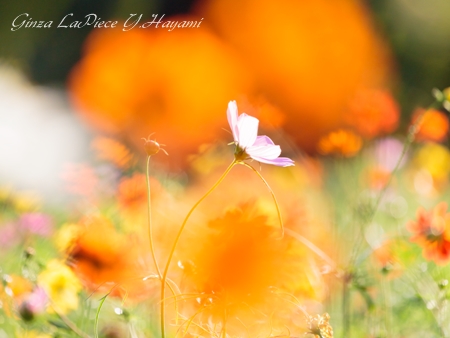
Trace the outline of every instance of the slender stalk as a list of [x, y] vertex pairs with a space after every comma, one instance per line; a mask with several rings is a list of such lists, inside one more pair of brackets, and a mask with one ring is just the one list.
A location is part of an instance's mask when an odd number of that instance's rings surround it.
[[350, 298], [349, 283], [349, 278], [346, 274], [343, 279], [342, 294], [342, 317], [343, 337], [348, 338], [350, 338], [351, 335], [350, 330], [350, 301], [349, 296]]
[[227, 337], [227, 312], [225, 307], [224, 311], [223, 320], [222, 337], [225, 338]]
[[[173, 283], [179, 294], [181, 294], [181, 292], [175, 282], [168, 278], [166, 278], [166, 284], [169, 288], [175, 298], [177, 297], [174, 287], [170, 284]], [[158, 275], [154, 274], [156, 275], [152, 275], [144, 277], [143, 280], [145, 281], [149, 279], [156, 279], [161, 280], [162, 276]], [[176, 323], [178, 323], [178, 313], [179, 315], [178, 308], [178, 303], [176, 299], [175, 302], [175, 310], [177, 315], [176, 319]]]
[[384, 311], [385, 329], [387, 336], [390, 337], [392, 336], [391, 313], [390, 290], [390, 283], [388, 279], [387, 281], [387, 276], [383, 276], [382, 279], [382, 289], [384, 301]]
[[100, 303], [97, 309], [95, 319], [95, 331], [94, 329], [95, 338], [98, 338], [99, 336], [98, 331], [99, 317], [101, 309], [106, 299], [111, 292], [112, 290], [109, 292], [104, 296], [100, 299]]
[[233, 161], [214, 185], [198, 200], [190, 210], [186, 216], [179, 230], [172, 247], [166, 264], [162, 275], [161, 284], [161, 300], [160, 304], [161, 308], [161, 337], [165, 338], [165, 288], [168, 271], [176, 248], [188, 220], [193, 212], [201, 202], [213, 192], [219, 185], [224, 179], [234, 166], [237, 162], [234, 159]]
[[247, 163], [243, 162], [240, 162], [240, 163], [254, 171], [266, 186], [271, 194], [275, 204], [279, 220], [280, 224], [281, 232], [281, 238], [285, 237], [284, 236], [284, 227], [278, 202], [277, 201], [276, 197], [273, 191], [267, 182], [261, 174], [253, 167]]
[[147, 198], [148, 220], [148, 232], [150, 245], [150, 249], [153, 261], [159, 278], [161, 278], [161, 274], [159, 266], [157, 262], [155, 253], [154, 248], [153, 240], [152, 227], [152, 223], [151, 202], [150, 184], [149, 165], [151, 156], [148, 156], [147, 159], [146, 174], [147, 194]]

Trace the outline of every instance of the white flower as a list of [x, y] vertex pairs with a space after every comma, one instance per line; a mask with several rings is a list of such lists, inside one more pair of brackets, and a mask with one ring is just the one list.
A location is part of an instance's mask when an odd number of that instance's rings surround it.
[[285, 157], [279, 157], [281, 153], [281, 149], [280, 146], [274, 144], [272, 140], [267, 136], [257, 136], [259, 121], [257, 118], [244, 114], [238, 115], [237, 105], [235, 101], [230, 101], [228, 105], [227, 116], [228, 120], [234, 139], [236, 146], [235, 154], [236, 160], [241, 161], [251, 158], [259, 162], [285, 167], [294, 165], [294, 161]]

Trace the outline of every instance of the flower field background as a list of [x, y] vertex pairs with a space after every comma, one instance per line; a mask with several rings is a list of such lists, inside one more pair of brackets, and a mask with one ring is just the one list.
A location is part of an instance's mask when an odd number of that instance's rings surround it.
[[[450, 277], [450, 153], [448, 144], [450, 100], [449, 4], [444, 0], [426, 2], [325, 0], [288, 1], [250, 0], [157, 1], [64, 2], [24, 0], [4, 5], [0, 13], [0, 249], [0, 338], [231, 337], [320, 337], [450, 337], [449, 281]], [[69, 13], [80, 20], [92, 12], [106, 20], [118, 20], [117, 28], [56, 28], [58, 22]], [[11, 28], [11, 22], [23, 12], [35, 20], [54, 21], [52, 28]], [[159, 16], [162, 23], [123, 30], [131, 12], [148, 22]], [[202, 22], [198, 27], [188, 27], [188, 22]]]

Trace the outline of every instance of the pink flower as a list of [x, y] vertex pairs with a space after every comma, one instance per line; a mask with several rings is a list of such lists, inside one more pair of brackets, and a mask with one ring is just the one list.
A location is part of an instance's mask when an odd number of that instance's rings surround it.
[[30, 311], [36, 314], [38, 313], [42, 313], [45, 309], [47, 305], [49, 300], [47, 295], [43, 288], [39, 287], [37, 287], [28, 297], [25, 301]]
[[46, 237], [50, 236], [52, 233], [52, 222], [51, 218], [47, 215], [40, 213], [27, 213], [22, 215], [19, 221], [19, 224], [22, 229], [29, 232]]
[[19, 307], [19, 313], [23, 320], [28, 321], [32, 321], [35, 317], [37, 315], [45, 311], [47, 305], [49, 301], [48, 297], [44, 290], [40, 287], [37, 287], [34, 291], [25, 298]]
[[20, 239], [20, 235], [18, 232], [14, 223], [9, 223], [2, 225], [0, 223], [0, 254], [4, 249], [6, 252], [6, 249], [15, 245]]
[[236, 101], [230, 101], [228, 106], [227, 115], [228, 121], [236, 144], [235, 157], [237, 161], [242, 161], [248, 159], [252, 159], [256, 161], [283, 167], [292, 166], [294, 165], [294, 161], [285, 157], [279, 157], [281, 150], [280, 146], [274, 144], [272, 140], [267, 136], [257, 136], [259, 120], [244, 113], [238, 116], [238, 111]]

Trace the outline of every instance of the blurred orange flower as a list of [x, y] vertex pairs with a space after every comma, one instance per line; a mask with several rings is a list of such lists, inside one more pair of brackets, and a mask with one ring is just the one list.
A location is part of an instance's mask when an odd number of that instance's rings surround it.
[[447, 204], [443, 201], [430, 211], [427, 211], [421, 208], [417, 211], [417, 221], [412, 221], [408, 223], [407, 228], [413, 235], [410, 240], [416, 243], [423, 248], [423, 255], [427, 260], [431, 260], [440, 265], [447, 264], [450, 260], [450, 215], [447, 211]]
[[346, 122], [352, 127], [361, 135], [366, 138], [370, 139], [383, 134], [387, 134], [392, 132], [397, 128], [399, 120], [400, 112], [399, 106], [389, 92], [380, 90], [359, 90], [352, 101], [351, 101], [349, 110], [346, 116]]
[[26, 279], [25, 278], [18, 275], [10, 275], [5, 278], [6, 285], [9, 295], [15, 298], [19, 298], [26, 294], [30, 293], [33, 289], [33, 285], [30, 280]]
[[207, 316], [212, 315], [222, 319], [225, 312], [230, 331], [236, 316], [245, 321], [251, 319], [251, 313], [263, 311], [270, 314], [274, 311], [284, 311], [293, 299], [317, 299], [318, 295], [308, 276], [311, 272], [304, 248], [300, 247], [294, 239], [287, 237], [281, 240], [276, 238], [277, 234], [276, 228], [269, 225], [266, 217], [260, 214], [252, 203], [248, 203], [227, 212], [223, 217], [210, 221], [204, 239], [197, 241], [186, 251], [191, 253], [185, 258], [180, 263], [191, 288], [190, 293], [195, 290], [199, 295], [199, 304], [203, 307], [202, 312]]
[[391, 243], [387, 242], [384, 243], [373, 251], [374, 256], [376, 261], [381, 267], [383, 269], [384, 269], [388, 268], [391, 263], [392, 265], [393, 257], [392, 249], [390, 246]]
[[327, 155], [338, 155], [346, 157], [351, 157], [358, 153], [362, 146], [362, 140], [358, 135], [353, 132], [349, 130], [339, 129], [321, 138], [318, 144], [318, 150], [320, 154]]
[[31, 293], [33, 288], [33, 284], [28, 280], [18, 275], [13, 274], [11, 275], [3, 275], [2, 282], [0, 285], [0, 303], [2, 307], [3, 312], [8, 316], [12, 316], [14, 307], [18, 304], [23, 300], [25, 296]]
[[449, 128], [449, 122], [446, 114], [434, 109], [430, 109], [426, 110], [422, 108], [415, 109], [412, 119], [412, 124], [416, 124], [419, 117], [421, 120], [419, 123], [418, 129], [415, 137], [417, 141], [426, 141], [441, 142], [447, 137]]
[[[117, 195], [117, 200], [120, 213], [123, 221], [122, 228], [128, 231], [137, 232], [144, 230], [148, 221], [147, 218], [147, 186], [145, 174], [136, 173], [130, 177], [126, 177], [122, 178], [118, 186]], [[157, 208], [163, 208], [161, 212], [167, 211], [168, 205], [160, 199], [166, 195], [164, 190], [159, 181], [151, 177], [150, 182], [151, 197], [153, 208], [156, 214], [158, 212]]]
[[147, 194], [146, 175], [138, 173], [130, 177], [122, 178], [119, 184], [117, 198], [119, 205], [122, 209], [127, 209], [135, 212], [141, 208], [146, 207], [147, 199]]
[[152, 132], [157, 132], [160, 140], [167, 144], [166, 149], [171, 156], [166, 161], [185, 161], [187, 154], [194, 153], [200, 144], [216, 139], [227, 122], [223, 117], [223, 105], [229, 100], [245, 93], [249, 87], [249, 81], [245, 70], [234, 53], [204, 26], [200, 29], [190, 30], [182, 29], [170, 31], [160, 29], [132, 30], [124, 32], [119, 29], [95, 30], [87, 40], [83, 57], [73, 70], [69, 83], [69, 88], [73, 102], [85, 119], [96, 128], [122, 136], [131, 141], [138, 149], [142, 148], [142, 138]]
[[123, 297], [125, 294], [133, 298], [146, 296], [146, 287], [142, 280], [146, 271], [139, 263], [139, 243], [135, 238], [118, 233], [108, 219], [97, 217], [93, 218], [84, 220], [80, 223], [81, 231], [75, 234], [77, 236], [72, 242], [67, 252], [69, 264], [88, 290], [107, 293], [113, 286], [117, 286], [110, 295]]
[[367, 180], [370, 188], [375, 190], [379, 190], [383, 189], [388, 182], [389, 182], [391, 175], [390, 171], [389, 171], [384, 168], [380, 166], [375, 166], [377, 167], [372, 167], [367, 170], [366, 175]]
[[12, 315], [12, 300], [8, 294], [5, 290], [4, 286], [1, 283], [0, 285], [0, 301], [2, 304], [2, 309], [5, 315], [9, 317]]
[[123, 170], [130, 167], [133, 156], [129, 149], [126, 146], [114, 139], [106, 137], [96, 137], [92, 142], [92, 146], [96, 153], [98, 158], [105, 161], [109, 162], [113, 164], [117, 167]]
[[[284, 115], [282, 119], [283, 127], [297, 144], [310, 151], [316, 151], [315, 147], [319, 138], [324, 134], [344, 126], [344, 114], [350, 102], [360, 88], [377, 88], [385, 86], [388, 78], [389, 60], [387, 50], [375, 32], [368, 10], [363, 5], [363, 1], [334, 0], [304, 0], [300, 1], [282, 0], [278, 1], [264, 0], [204, 0], [199, 2], [196, 11], [206, 17], [219, 36], [235, 48], [256, 81], [256, 96], [263, 96]], [[281, 122], [277, 119], [276, 124]]]

